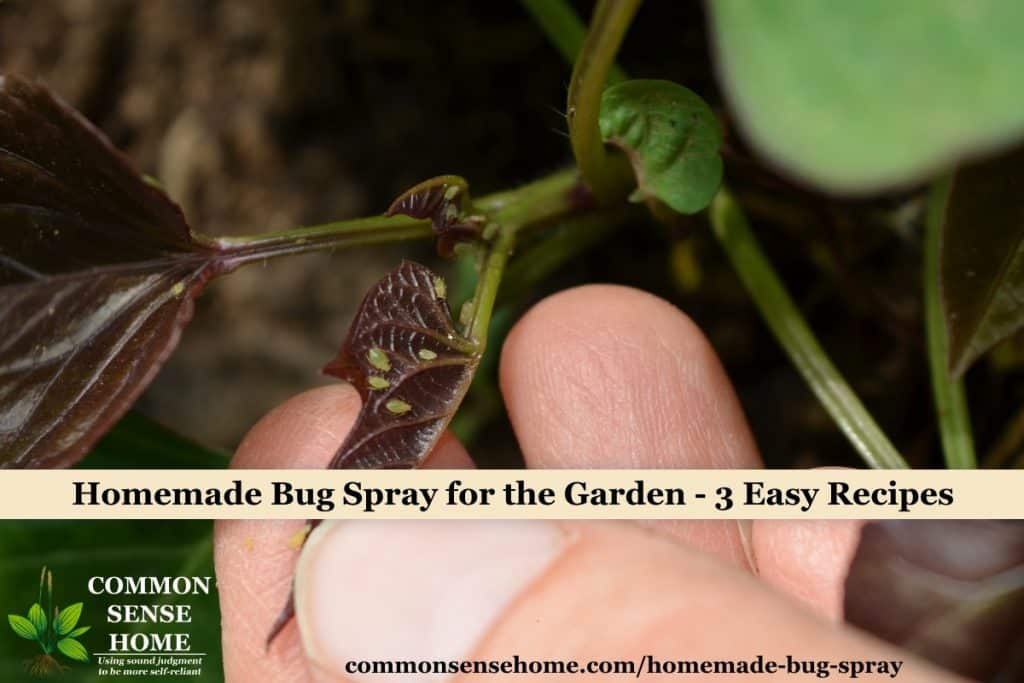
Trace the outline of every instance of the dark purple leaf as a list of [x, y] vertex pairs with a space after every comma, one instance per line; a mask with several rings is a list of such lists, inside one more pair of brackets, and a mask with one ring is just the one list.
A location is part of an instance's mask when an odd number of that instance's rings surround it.
[[[363, 403], [355, 424], [329, 464], [331, 469], [410, 468], [418, 466], [436, 445], [469, 388], [480, 359], [477, 348], [456, 330], [446, 299], [446, 287], [442, 278], [420, 264], [405, 261], [366, 293], [338, 355], [323, 371], [351, 383], [358, 390]], [[267, 641], [268, 646], [295, 614], [292, 596], [271, 628]], [[310, 530], [320, 522], [312, 520]]]
[[979, 680], [1010, 683], [1024, 680], [1024, 521], [887, 520], [866, 525], [846, 581], [844, 610], [847, 621], [953, 671]]
[[144, 179], [98, 130], [41, 85], [14, 76], [0, 77], [0, 467], [66, 466], [77, 460], [127, 409], [175, 347], [182, 326], [191, 318], [192, 302], [210, 278], [229, 268], [215, 242], [191, 233], [178, 207], [162, 192]]
[[469, 200], [468, 185], [462, 177], [451, 175], [442, 175], [420, 183], [406, 191], [393, 201], [385, 215], [392, 216], [400, 214], [419, 219], [429, 219], [434, 231], [438, 236], [438, 252], [445, 257], [451, 256], [457, 243], [475, 239], [481, 232], [483, 217], [465, 214]]
[[962, 168], [955, 174], [946, 207], [942, 232], [941, 283], [946, 322], [949, 330], [949, 365], [953, 374], [959, 376], [983, 353], [1024, 325], [1024, 147], [1019, 147], [998, 157]]
[[331, 468], [391, 468], [414, 467], [422, 461], [437, 442], [469, 387], [479, 360], [475, 347], [456, 330], [448, 307], [443, 280], [422, 265], [406, 261], [372, 288], [361, 303], [339, 355], [325, 368], [324, 372], [350, 382], [359, 392], [364, 404], [354, 426], [330, 464]]

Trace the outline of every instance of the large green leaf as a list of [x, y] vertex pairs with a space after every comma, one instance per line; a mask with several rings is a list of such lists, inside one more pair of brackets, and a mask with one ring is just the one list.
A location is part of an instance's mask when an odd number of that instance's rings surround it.
[[630, 159], [637, 179], [638, 189], [633, 198], [641, 200], [656, 198], [678, 212], [687, 214], [697, 213], [708, 205], [718, 188], [722, 175], [722, 163], [719, 153], [721, 134], [717, 120], [708, 105], [697, 95], [683, 86], [665, 80], [629, 80], [610, 87], [602, 95], [599, 123], [603, 140], [623, 149]]
[[820, 0], [717, 0], [707, 3], [720, 75], [740, 124], [755, 147], [788, 172], [831, 191], [868, 192], [924, 178], [933, 171], [964, 158], [1008, 143], [1024, 134], [1024, 107], [1020, 107], [1020, 94], [1024, 89], [1024, 51], [1019, 48], [1024, 30], [1024, 4], [1015, 0], [858, 0], [854, 2], [824, 2]]
[[946, 323], [949, 331], [949, 366], [955, 375], [961, 375], [979, 355], [1024, 326], [1024, 146], [985, 162], [964, 167], [955, 174], [945, 205], [942, 230], [941, 284]]

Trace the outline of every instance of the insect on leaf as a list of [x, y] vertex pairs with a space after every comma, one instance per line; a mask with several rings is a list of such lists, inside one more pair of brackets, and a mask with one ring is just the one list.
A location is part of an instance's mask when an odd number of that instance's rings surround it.
[[[480, 357], [479, 349], [456, 330], [448, 304], [444, 280], [424, 266], [406, 261], [370, 289], [359, 307], [338, 356], [323, 369], [325, 373], [352, 383], [362, 398], [362, 407], [355, 424], [329, 464], [329, 469], [410, 468], [418, 466], [434, 448], [458, 408], [473, 379]], [[272, 626], [267, 639], [268, 646], [295, 614], [292, 596]], [[308, 529], [314, 528], [320, 521], [312, 520]]]
[[946, 322], [949, 333], [949, 365], [954, 375], [961, 375], [980, 355], [1024, 325], [1024, 146], [984, 162], [964, 167], [955, 174], [944, 212], [942, 229], [941, 286]]
[[191, 317], [193, 300], [212, 276], [230, 269], [225, 252], [212, 241], [190, 231], [178, 206], [140, 175], [97, 129], [43, 86], [16, 76], [0, 77], [0, 467], [47, 467], [72, 465], [128, 409], [176, 345], [181, 329]]
[[599, 122], [602, 136], [605, 141], [623, 149], [630, 159], [639, 185], [633, 199], [656, 198], [679, 213], [694, 214], [709, 204], [720, 184], [722, 176], [722, 161], [718, 151], [722, 140], [719, 124], [709, 106], [697, 95], [683, 86], [665, 80], [629, 80], [610, 87], [603, 93]]
[[846, 621], [971, 679], [987, 681], [1024, 681], [1024, 521], [887, 520], [866, 525], [846, 582], [844, 610]]
[[386, 216], [403, 215], [419, 219], [430, 219], [433, 231], [438, 235], [437, 249], [442, 256], [449, 257], [453, 255], [455, 245], [460, 242], [473, 240], [481, 233], [482, 216], [466, 215], [465, 211], [470, 204], [467, 182], [461, 177], [452, 175], [443, 175], [429, 179], [414, 186], [397, 197], [385, 213]]
[[424, 266], [406, 261], [372, 288], [361, 303], [339, 355], [323, 371], [349, 382], [357, 389], [363, 401], [363, 406], [354, 426], [330, 464], [330, 468], [397, 468], [417, 466], [432, 449], [458, 407], [471, 382], [479, 360], [478, 351], [456, 329], [446, 300], [443, 280]]

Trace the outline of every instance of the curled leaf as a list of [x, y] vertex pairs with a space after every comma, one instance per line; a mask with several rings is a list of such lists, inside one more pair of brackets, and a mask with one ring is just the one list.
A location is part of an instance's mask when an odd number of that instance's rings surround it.
[[66, 466], [76, 461], [129, 408], [177, 343], [180, 330], [192, 315], [192, 301], [211, 277], [228, 269], [215, 243], [191, 233], [178, 207], [139, 175], [98, 130], [41, 85], [14, 76], [0, 77], [0, 467]]
[[603, 93], [599, 123], [602, 136], [605, 141], [623, 149], [630, 159], [637, 179], [638, 188], [634, 198], [641, 201], [653, 197], [680, 213], [693, 214], [708, 206], [719, 186], [722, 176], [722, 162], [718, 152], [722, 139], [718, 123], [709, 106], [697, 95], [683, 86], [665, 80], [629, 80], [610, 87]]
[[959, 674], [983, 681], [1024, 681], [1024, 521], [887, 520], [866, 525], [846, 581], [844, 606], [845, 620], [888, 641], [905, 648]]
[[394, 200], [384, 215], [391, 216], [400, 214], [419, 219], [430, 219], [434, 231], [438, 236], [438, 252], [447, 258], [453, 254], [455, 244], [477, 238], [481, 233], [483, 219], [479, 216], [466, 215], [465, 211], [469, 203], [468, 185], [462, 177], [451, 175], [442, 175], [422, 182], [407, 190]]
[[387, 468], [414, 467], [423, 460], [437, 442], [468, 389], [479, 361], [479, 355], [473, 345], [456, 330], [448, 305], [443, 280], [422, 265], [406, 261], [372, 288], [361, 303], [339, 355], [325, 368], [324, 372], [349, 382], [357, 389], [363, 401], [362, 409], [353, 428], [330, 464], [330, 468]]
[[[357, 312], [338, 355], [323, 371], [351, 383], [362, 397], [362, 407], [353, 427], [329, 464], [329, 469], [410, 468], [418, 466], [436, 445], [469, 388], [481, 357], [477, 348], [456, 330], [447, 301], [447, 289], [443, 279], [422, 265], [405, 261], [368, 291]], [[295, 615], [292, 595], [268, 633], [268, 646]], [[313, 519], [303, 531], [302, 544], [320, 521]]]
[[963, 167], [954, 175], [942, 218], [941, 289], [949, 338], [949, 365], [954, 375], [960, 375], [983, 353], [1024, 326], [1024, 146], [983, 162]]

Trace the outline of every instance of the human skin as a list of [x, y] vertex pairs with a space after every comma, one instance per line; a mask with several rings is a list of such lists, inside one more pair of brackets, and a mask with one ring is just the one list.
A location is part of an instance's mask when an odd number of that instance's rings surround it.
[[[322, 525], [304, 549], [296, 581], [298, 619], [284, 629], [268, 650], [264, 644], [269, 629], [288, 597], [296, 571], [295, 535], [301, 522], [235, 520], [216, 524], [215, 555], [221, 603], [226, 680], [232, 682], [361, 681], [342, 673], [345, 660], [380, 657], [483, 659], [521, 658], [637, 661], [646, 654], [665, 660], [781, 658], [848, 660], [906, 660], [899, 681], [958, 680], [841, 623], [842, 587], [860, 529], [856, 522], [695, 521], [607, 522], [341, 522]], [[501, 390], [528, 468], [757, 468], [763, 465], [728, 377], [703, 334], [682, 312], [656, 297], [630, 288], [592, 285], [561, 292], [541, 302], [519, 321], [506, 340], [501, 359]], [[231, 464], [239, 468], [324, 468], [359, 413], [359, 398], [351, 386], [337, 385], [306, 392], [272, 411], [249, 432]], [[473, 462], [457, 440], [447, 434], [425, 463], [428, 467], [469, 468]], [[438, 620], [439, 595], [460, 608]], [[438, 631], [448, 640], [429, 640]]]

